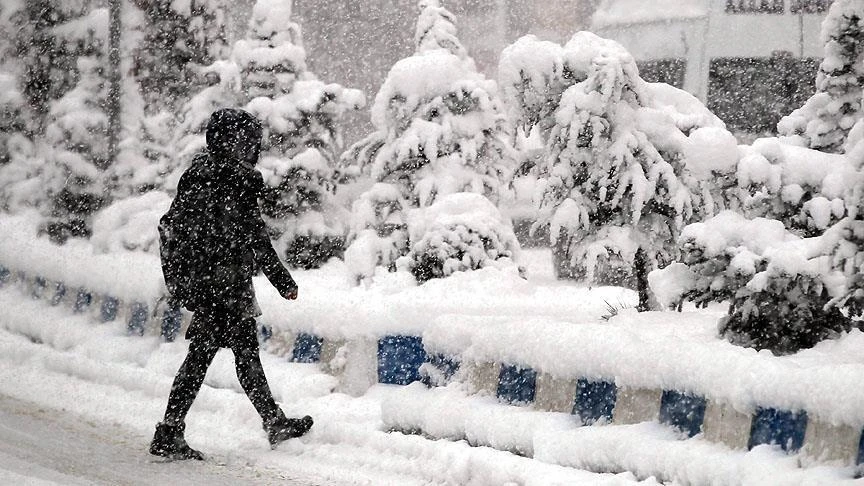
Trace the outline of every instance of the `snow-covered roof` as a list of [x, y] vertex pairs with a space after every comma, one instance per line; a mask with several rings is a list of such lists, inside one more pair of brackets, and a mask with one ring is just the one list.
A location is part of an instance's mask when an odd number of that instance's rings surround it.
[[596, 29], [629, 24], [698, 18], [708, 16], [709, 0], [603, 0], [592, 19], [592, 28]]

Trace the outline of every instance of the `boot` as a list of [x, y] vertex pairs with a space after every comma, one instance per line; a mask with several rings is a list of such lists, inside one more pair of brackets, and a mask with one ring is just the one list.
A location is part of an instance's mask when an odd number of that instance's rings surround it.
[[181, 423], [177, 425], [172, 425], [163, 422], [156, 425], [156, 431], [150, 446], [149, 452], [154, 455], [168, 458], [172, 460], [185, 460], [189, 459], [204, 460], [204, 457], [202, 453], [189, 447], [184, 438], [185, 423]]
[[270, 444], [274, 447], [278, 444], [288, 439], [300, 437], [307, 433], [313, 425], [313, 418], [307, 415], [300, 419], [292, 418], [286, 418], [283, 412], [280, 409], [275, 417], [264, 422], [264, 429], [267, 431]]

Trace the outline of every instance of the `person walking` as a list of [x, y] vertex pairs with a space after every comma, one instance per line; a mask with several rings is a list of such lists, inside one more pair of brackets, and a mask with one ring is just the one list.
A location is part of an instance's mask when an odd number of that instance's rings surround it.
[[158, 425], [149, 449], [151, 454], [174, 459], [204, 459], [203, 455], [185, 442], [185, 418], [202, 385], [207, 370], [220, 348], [230, 348], [234, 355], [236, 371], [240, 384], [261, 418], [270, 443], [274, 447], [282, 441], [304, 435], [314, 425], [311, 417], [287, 418], [272, 396], [260, 359], [255, 316], [260, 316], [252, 282], [253, 275], [259, 268], [284, 299], [293, 300], [298, 298], [298, 287], [288, 271], [281, 263], [267, 234], [258, 203], [264, 187], [263, 177], [254, 167], [260, 155], [262, 126], [254, 116], [240, 109], [220, 109], [211, 115], [206, 130], [206, 150], [196, 155], [191, 165], [180, 178], [176, 196], [169, 211], [160, 220], [160, 249], [164, 277], [172, 300], [195, 314], [185, 336], [190, 342], [187, 355], [174, 380], [163, 419]]

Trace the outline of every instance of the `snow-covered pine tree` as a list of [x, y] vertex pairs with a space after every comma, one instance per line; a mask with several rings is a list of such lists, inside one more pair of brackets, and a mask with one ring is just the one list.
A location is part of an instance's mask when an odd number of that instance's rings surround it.
[[134, 54], [130, 69], [140, 89], [140, 94], [125, 88], [124, 111], [126, 134], [120, 146], [119, 163], [112, 171], [112, 192], [121, 197], [156, 188], [173, 190], [182, 169], [192, 157], [187, 153], [203, 146], [203, 132], [201, 117], [209, 117], [209, 113], [202, 113], [209, 107], [217, 108], [238, 102], [237, 98], [212, 87], [224, 87], [213, 67], [225, 62], [230, 53], [227, 37], [227, 3], [223, 0], [130, 0], [137, 9], [128, 8], [127, 21], [136, 35]]
[[[497, 203], [502, 191], [515, 167], [518, 156], [512, 146], [512, 130], [497, 94], [497, 85], [480, 74], [457, 37], [452, 14], [441, 6], [437, 0], [419, 2], [420, 13], [415, 36], [416, 54], [396, 62], [378, 93], [372, 111], [373, 133], [350, 148], [343, 156], [342, 162], [347, 171], [370, 176], [375, 182], [388, 184], [398, 189], [398, 201], [390, 191], [390, 201], [375, 197], [378, 205], [389, 206], [404, 201], [408, 208], [426, 208], [448, 194], [470, 192], [482, 195]], [[387, 225], [374, 228], [381, 242], [373, 246], [352, 232], [349, 241], [363, 241], [365, 247], [399, 248], [397, 241], [410, 231], [408, 219], [395, 224], [391, 217]], [[417, 271], [415, 275], [443, 275], [442, 270]], [[379, 263], [386, 268], [393, 264], [385, 258]], [[349, 256], [362, 252], [349, 251]], [[402, 248], [409, 250], [412, 242]]]
[[816, 150], [834, 153], [843, 153], [846, 139], [853, 125], [864, 117], [864, 108], [862, 104], [862, 89], [864, 85], [864, 4], [859, 0], [835, 0], [831, 6], [822, 27], [822, 39], [825, 44], [825, 53], [816, 80], [816, 93], [800, 108], [780, 121], [778, 128], [780, 134], [794, 138], [800, 144]]
[[23, 119], [24, 97], [17, 87], [17, 80], [13, 75], [0, 73], [0, 167], [10, 162], [15, 143], [14, 138], [22, 136], [24, 129]]
[[42, 177], [50, 203], [44, 230], [54, 241], [63, 242], [69, 237], [89, 237], [91, 230], [91, 216], [106, 203], [107, 192], [104, 186], [104, 172], [108, 165], [107, 116], [103, 107], [107, 94], [107, 84], [104, 74], [104, 58], [101, 45], [94, 45], [91, 55], [78, 57], [79, 80], [75, 88], [56, 101], [52, 103], [45, 137], [49, 150], [46, 160], [48, 165]]
[[694, 98], [666, 85], [650, 85], [641, 79], [632, 56], [618, 44], [581, 31], [565, 45], [563, 57], [576, 82], [563, 92], [547, 142], [545, 190], [537, 225], [548, 224], [557, 253], [575, 277], [615, 284], [628, 282], [640, 291], [640, 309], [649, 307], [646, 277], [648, 267], [671, 262], [678, 233], [685, 222], [711, 214], [722, 202], [713, 189], [713, 179], [733, 170], [738, 159], [736, 139]]
[[[512, 119], [525, 138], [535, 130], [542, 144], [546, 144], [551, 130], [555, 124], [555, 114], [558, 109], [564, 91], [577, 82], [565, 60], [563, 47], [551, 41], [542, 41], [530, 34], [519, 39], [513, 44], [503, 50], [499, 64], [498, 77]], [[523, 172], [531, 169], [525, 168]]]
[[847, 310], [851, 316], [860, 319], [864, 314], [864, 173], [859, 173], [858, 183], [847, 202], [850, 208], [849, 216], [829, 231], [826, 239], [833, 237], [831, 252], [833, 268], [843, 274], [845, 278], [845, 291], [832, 302], [833, 305]]
[[0, 166], [9, 162], [11, 157], [9, 143], [11, 138], [24, 132], [23, 118], [25, 106], [24, 96], [18, 86], [18, 78], [23, 67], [20, 62], [13, 46], [17, 28], [15, 20], [24, 14], [23, 3], [15, 1], [11, 1], [0, 5]]
[[[28, 179], [31, 173], [36, 171], [41, 161], [36, 160], [34, 144], [26, 134], [23, 116], [25, 102], [23, 94], [18, 90], [16, 77], [11, 74], [0, 74], [0, 210], [14, 210], [27, 206], [26, 202], [41, 190], [36, 179], [36, 188]], [[21, 187], [28, 185], [32, 187]]]
[[[26, 159], [33, 159], [34, 146], [27, 135], [25, 120], [28, 109], [22, 87], [25, 81], [23, 75], [27, 67], [22, 62], [22, 40], [24, 36], [33, 34], [35, 26], [31, 25], [25, 32], [24, 27], [28, 12], [23, 1], [16, 0], [0, 3], [0, 210], [14, 210], [21, 204], [17, 190], [20, 183], [26, 180], [27, 171], [22, 167]], [[26, 193], [32, 194], [33, 190]]]
[[199, 82], [196, 70], [203, 66], [208, 66], [218, 59], [227, 57], [228, 51], [226, 36], [226, 12], [223, 0], [133, 0], [134, 4], [144, 12], [147, 23], [146, 33], [134, 57], [133, 72], [140, 85], [148, 111], [155, 113], [163, 109], [171, 110], [181, 106], [195, 89]]
[[324, 84], [307, 68], [300, 27], [291, 20], [291, 0], [258, 0], [253, 9], [247, 38], [235, 42], [232, 59], [241, 73], [243, 94], [249, 101], [245, 108], [262, 120], [264, 128], [264, 140], [259, 168], [264, 176], [267, 188], [262, 203], [262, 208], [271, 236], [277, 239], [277, 249], [291, 266], [314, 269], [334, 256], [340, 256], [344, 248], [345, 218], [334, 199], [336, 184], [334, 169], [342, 143], [339, 123], [346, 111], [360, 108], [366, 102], [361, 92], [334, 84]]
[[[170, 190], [174, 190], [181, 174], [188, 166], [195, 154], [206, 148], [205, 132], [207, 123], [212, 113], [220, 108], [241, 106], [245, 100], [240, 90], [239, 70], [232, 60], [219, 60], [209, 66], [198, 69], [198, 73], [207, 84], [181, 106], [179, 119], [172, 144], [174, 155], [163, 160], [160, 172], [166, 180], [165, 187]], [[160, 125], [151, 123], [150, 127], [154, 134], [162, 129]], [[151, 122], [159, 122], [154, 118], [150, 118]], [[171, 123], [170, 119], [165, 121], [166, 124]]]
[[[17, 28], [15, 39], [15, 53], [22, 68], [20, 85], [27, 104], [26, 121], [28, 131], [35, 136], [43, 134], [51, 102], [59, 98], [74, 86], [75, 58], [70, 51], [70, 45], [58, 36], [57, 30], [70, 19], [71, 14], [59, 0], [31, 0], [17, 5], [18, 10], [9, 18]], [[6, 6], [4, 2], [4, 8], [15, 8], [14, 3]]]

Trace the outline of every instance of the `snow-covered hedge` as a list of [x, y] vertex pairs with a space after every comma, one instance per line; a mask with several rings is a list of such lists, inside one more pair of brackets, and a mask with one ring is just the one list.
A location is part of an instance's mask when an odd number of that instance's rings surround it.
[[458, 271], [475, 270], [489, 266], [518, 261], [519, 245], [511, 227], [494, 205], [481, 195], [467, 193], [460, 193], [446, 196], [427, 208], [415, 210], [409, 220], [408, 230], [413, 245], [407, 256], [409, 269], [418, 281], [422, 283], [434, 278], [447, 277]]
[[833, 234], [818, 238], [801, 238], [786, 230], [781, 222], [762, 218], [749, 220], [740, 215], [727, 211], [705, 222], [686, 226], [680, 238], [682, 249], [681, 262], [651, 273], [648, 280], [664, 304], [673, 305], [684, 298], [706, 306], [710, 302], [730, 302], [729, 314], [720, 321], [720, 332], [734, 343], [784, 354], [811, 347], [820, 341], [849, 331], [854, 323], [830, 302], [846, 294], [846, 284], [844, 274], [832, 266], [830, 241], [837, 241]]
[[115, 202], [95, 215], [93, 226], [93, 234], [90, 240], [96, 250], [105, 253], [112, 253], [130, 251], [141, 251], [155, 255], [159, 255], [159, 243], [158, 226], [159, 220], [168, 210], [173, 200], [164, 191], [152, 191], [140, 196], [127, 198]]

